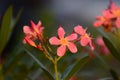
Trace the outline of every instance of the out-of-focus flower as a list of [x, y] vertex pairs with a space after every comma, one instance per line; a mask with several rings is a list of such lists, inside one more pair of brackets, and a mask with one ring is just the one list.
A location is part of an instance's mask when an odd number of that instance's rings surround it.
[[32, 27], [26, 26], [23, 27], [23, 31], [25, 34], [25, 36], [23, 42], [26, 43], [27, 43], [32, 46], [38, 48], [40, 48], [40, 43], [38, 45], [33, 41], [38, 40], [40, 41], [38, 42], [41, 42], [43, 39], [43, 31], [44, 27], [42, 27], [42, 25], [40, 21], [39, 21], [37, 25], [33, 23], [35, 22], [31, 21], [30, 22]]
[[74, 31], [80, 35], [80, 39], [79, 37], [80, 41], [80, 43], [83, 47], [84, 46], [90, 45], [91, 49], [94, 50], [94, 48], [92, 44], [92, 39], [88, 33], [86, 33], [86, 30], [88, 29], [83, 29], [82, 26], [79, 25], [75, 27], [74, 30]]
[[77, 80], [77, 76], [73, 76], [69, 79], [72, 80]]
[[112, 22], [112, 20], [110, 20], [114, 17], [110, 12], [109, 10], [104, 10], [103, 12], [103, 16], [98, 16], [95, 18], [98, 20], [94, 22], [94, 26], [97, 27], [104, 26], [104, 27], [106, 31], [110, 31], [113, 25]]
[[57, 49], [57, 55], [59, 56], [63, 56], [65, 54], [66, 50], [66, 46], [67, 46], [69, 50], [73, 53], [76, 53], [77, 52], [77, 48], [76, 45], [71, 41], [73, 41], [77, 38], [77, 34], [73, 33], [67, 36], [68, 37], [63, 37], [65, 36], [65, 32], [63, 28], [61, 27], [59, 27], [57, 33], [58, 33], [58, 37], [56, 37], [54, 36], [49, 39], [50, 44], [53, 45], [59, 45], [59, 47]]
[[103, 26], [104, 27], [106, 31], [110, 31], [114, 28], [120, 28], [120, 7], [116, 6], [115, 3], [111, 2], [109, 7], [107, 7], [109, 8], [103, 11], [103, 15], [102, 16], [98, 16], [96, 17], [96, 21], [94, 23], [94, 27], [98, 27]]
[[99, 46], [99, 52], [100, 54], [104, 54], [109, 55], [109, 53], [110, 53], [108, 49], [104, 43], [104, 42], [101, 36], [99, 36], [98, 38], [97, 36], [96, 42]]

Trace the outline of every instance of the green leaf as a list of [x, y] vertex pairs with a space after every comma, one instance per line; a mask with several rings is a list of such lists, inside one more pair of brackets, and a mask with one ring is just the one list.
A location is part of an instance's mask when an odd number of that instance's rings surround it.
[[45, 73], [49, 78], [51, 80], [55, 80], [51, 73], [47, 70], [45, 66], [43, 66], [43, 65], [31, 52], [26, 49], [25, 50], [29, 56], [30, 55], [34, 60], [35, 62], [36, 60], [36, 62], [40, 67], [43, 71], [44, 73], [45, 71]]
[[13, 10], [12, 6], [10, 6], [5, 13], [5, 15], [3, 17], [2, 24], [0, 30], [0, 44], [1, 42], [0, 47], [0, 56], [7, 43], [10, 35], [11, 30], [11, 26], [12, 14]]
[[113, 80], [119, 80], [117, 73], [112, 69], [110, 69], [110, 72], [113, 78]]
[[89, 61], [89, 57], [87, 56], [85, 56], [82, 58], [74, 64], [69, 66], [65, 71], [62, 76], [61, 78], [64, 80], [68, 80], [77, 72], [82, 68], [83, 68], [84, 65]]
[[11, 32], [17, 23], [21, 15], [23, 9], [21, 8], [18, 12], [16, 17], [13, 21], [12, 25], [10, 26], [12, 27], [11, 30]]
[[103, 37], [103, 40], [106, 45], [113, 56], [119, 61], [120, 61], [120, 54], [114, 46], [107, 38]]

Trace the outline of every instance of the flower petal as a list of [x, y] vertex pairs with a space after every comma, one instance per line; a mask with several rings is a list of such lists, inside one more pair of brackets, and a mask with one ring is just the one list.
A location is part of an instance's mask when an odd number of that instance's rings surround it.
[[69, 42], [67, 46], [68, 46], [68, 48], [72, 53], [76, 53], [77, 51], [77, 47], [74, 45], [76, 44], [74, 44], [70, 42]]
[[86, 33], [86, 29], [83, 29], [82, 26], [79, 25], [75, 27], [74, 30], [75, 32], [81, 35], [84, 35]]
[[60, 44], [60, 40], [56, 37], [51, 37], [49, 40], [50, 44], [53, 45], [59, 45]]
[[59, 39], [64, 38], [65, 32], [63, 28], [61, 27], [59, 27], [57, 33], [58, 31], [58, 37], [61, 38]]
[[77, 39], [75, 38], [77, 38], [77, 34], [73, 33], [74, 34], [71, 34], [65, 38], [70, 41]]
[[114, 17], [114, 15], [109, 11], [111, 10], [105, 10], [103, 11], [103, 15], [106, 19], [110, 19]]
[[26, 34], [32, 34], [33, 33], [30, 27], [28, 26], [24, 26], [23, 28], [23, 32]]
[[101, 36], [98, 36], [96, 40], [96, 43], [101, 46], [105, 45], [104, 44], [104, 43]]
[[80, 43], [82, 46], [87, 46], [90, 41], [90, 38], [83, 36], [81, 36]]
[[66, 51], [66, 46], [64, 45], [60, 45], [62, 46], [58, 47], [57, 51], [57, 55], [60, 56], [64, 56], [64, 55]]
[[39, 32], [40, 34], [39, 29], [41, 25], [40, 21], [37, 25], [31, 20], [30, 22], [32, 27], [35, 32], [39, 34]]
[[94, 47], [91, 40], [90, 39], [89, 43], [91, 50], [94, 50]]
[[99, 27], [104, 23], [101, 21], [97, 21], [96, 22], [95, 21], [93, 25], [95, 26], [93, 27]]
[[26, 37], [23, 39], [30, 45], [34, 47], [38, 47], [36, 45], [30, 38]]
[[120, 18], [117, 18], [116, 22], [115, 23], [117, 28], [120, 28]]

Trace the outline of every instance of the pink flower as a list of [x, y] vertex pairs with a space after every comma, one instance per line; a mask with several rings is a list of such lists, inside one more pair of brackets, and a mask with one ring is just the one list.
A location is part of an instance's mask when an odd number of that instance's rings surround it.
[[108, 55], [110, 53], [108, 49], [104, 43], [104, 41], [103, 41], [101, 36], [99, 36], [98, 38], [97, 36], [96, 42], [99, 46], [100, 47], [99, 51], [101, 54], [105, 54]]
[[94, 48], [92, 44], [92, 39], [89, 35], [89, 34], [86, 33], [86, 29], [83, 29], [82, 26], [79, 25], [75, 27], [74, 30], [74, 31], [80, 35], [80, 44], [83, 46], [87, 46], [89, 44], [92, 50], [94, 50]]
[[120, 28], [120, 7], [116, 6], [115, 3], [111, 2], [110, 3], [110, 7], [109, 5], [108, 9], [104, 10], [102, 14], [104, 14], [102, 16], [98, 16], [97, 15], [96, 20], [93, 25], [95, 26], [93, 27], [98, 27], [103, 26], [104, 27], [106, 31], [110, 31], [114, 28]]
[[42, 27], [42, 25], [40, 21], [39, 21], [37, 25], [33, 23], [35, 22], [31, 21], [30, 22], [32, 27], [31, 28], [28, 26], [24, 26], [23, 29], [23, 33], [24, 31], [25, 35], [30, 36], [35, 38], [40, 35], [42, 36], [43, 35], [43, 31], [44, 27]]
[[108, 10], [104, 10], [103, 12], [103, 16], [97, 16], [96, 19], [97, 21], [94, 22], [94, 27], [98, 27], [103, 26], [107, 32], [108, 31], [111, 30], [112, 26], [113, 26], [112, 21], [112, 20], [114, 17], [114, 15], [109, 11], [111, 10], [106, 9]]
[[120, 28], [120, 17], [118, 17], [115, 23], [117, 28]]
[[120, 7], [116, 6], [115, 3], [112, 2], [110, 5], [110, 10], [114, 16], [115, 17], [120, 17]]
[[27, 43], [32, 46], [34, 47], [38, 47], [37, 46], [34, 42], [35, 41], [31, 40], [28, 36], [26, 36], [23, 41], [23, 43], [27, 44], [25, 43]]
[[32, 46], [37, 48], [38, 47], [35, 43], [34, 41], [38, 39], [38, 40], [42, 40], [43, 36], [43, 31], [44, 27], [43, 29], [41, 22], [39, 21], [37, 25], [33, 23], [35, 22], [31, 21], [30, 22], [32, 27], [26, 26], [23, 27], [23, 32], [25, 33], [25, 37], [23, 41], [25, 43], [27, 43]]
[[65, 36], [65, 32], [63, 28], [61, 27], [59, 27], [57, 33], [58, 33], [58, 37], [56, 37], [54, 36], [49, 39], [49, 41], [51, 45], [59, 45], [59, 47], [57, 49], [57, 55], [60, 56], [64, 56], [64, 55], [66, 51], [66, 46], [67, 46], [69, 50], [73, 53], [76, 53], [77, 52], [77, 48], [73, 42], [71, 42], [77, 38], [77, 34], [74, 33], [66, 37], [63, 36]]

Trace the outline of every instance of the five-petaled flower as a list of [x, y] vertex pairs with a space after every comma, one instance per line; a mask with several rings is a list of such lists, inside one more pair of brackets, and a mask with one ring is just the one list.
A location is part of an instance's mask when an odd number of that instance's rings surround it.
[[94, 50], [94, 46], [92, 44], [92, 38], [88, 35], [90, 34], [86, 33], [86, 30], [88, 29], [83, 29], [82, 26], [79, 25], [75, 27], [74, 30], [74, 31], [80, 35], [80, 39], [79, 37], [80, 41], [80, 44], [83, 46], [87, 46], [89, 44], [92, 50]]
[[43, 39], [43, 31], [44, 27], [42, 27], [42, 25], [40, 21], [39, 21], [37, 25], [33, 23], [35, 22], [31, 21], [30, 22], [32, 27], [26, 26], [23, 27], [23, 31], [25, 34], [25, 36], [23, 42], [26, 43], [27, 43], [32, 46], [38, 48], [40, 48], [40, 42], [38, 45], [34, 43], [36, 42], [33, 41], [37, 40], [42, 41]]
[[49, 41], [51, 45], [59, 45], [59, 47], [57, 49], [57, 55], [59, 56], [63, 56], [65, 54], [66, 50], [66, 46], [67, 46], [69, 50], [73, 53], [76, 53], [77, 51], [77, 47], [76, 46], [72, 41], [76, 39], [77, 38], [77, 34], [75, 33], [73, 33], [67, 36], [68, 37], [63, 37], [65, 36], [65, 32], [63, 28], [61, 27], [59, 27], [57, 33], [58, 33], [58, 37], [54, 37], [56, 36], [50, 38]]

